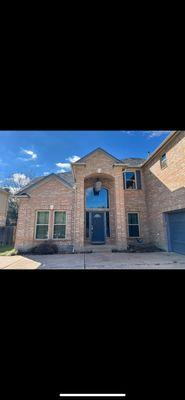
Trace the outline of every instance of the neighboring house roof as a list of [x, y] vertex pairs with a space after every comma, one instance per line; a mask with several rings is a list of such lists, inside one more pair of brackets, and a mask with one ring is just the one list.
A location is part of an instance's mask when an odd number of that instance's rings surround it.
[[123, 163], [130, 167], [138, 167], [142, 166], [142, 164], [147, 160], [143, 158], [124, 158], [123, 160], [122, 158], [122, 163]]
[[7, 193], [5, 194], [9, 195], [9, 191], [8, 191], [4, 189], [0, 188], [0, 192]]
[[84, 161], [90, 156], [98, 151], [102, 152], [103, 153], [114, 160], [115, 161], [119, 163], [122, 163], [122, 160], [118, 159], [103, 149], [99, 147], [97, 148], [91, 152], [84, 156], [74, 163], [72, 164], [79, 164], [83, 161]]
[[58, 173], [57, 175], [61, 177], [63, 179], [69, 184], [72, 186], [75, 184], [74, 177], [72, 173], [73, 172], [65, 172], [63, 173]]
[[[18, 195], [25, 194], [26, 190], [33, 188], [35, 186], [42, 181], [46, 180], [51, 177], [54, 176], [61, 181], [66, 185], [71, 188], [73, 187], [74, 183], [71, 176], [72, 176], [72, 173], [63, 173], [59, 173], [57, 174], [53, 173], [46, 176], [39, 177], [32, 180], [29, 184], [25, 186], [20, 190], [16, 193], [16, 197]], [[64, 174], [65, 174], [65, 178], [64, 175]]]

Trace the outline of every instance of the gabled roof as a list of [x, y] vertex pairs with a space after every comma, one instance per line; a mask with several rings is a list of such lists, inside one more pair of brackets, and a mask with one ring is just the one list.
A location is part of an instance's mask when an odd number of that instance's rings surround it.
[[[29, 184], [25, 186], [15, 194], [17, 195], [21, 195], [23, 192], [25, 195], [26, 190], [33, 188], [35, 186], [42, 181], [46, 180], [51, 177], [55, 177], [60, 180], [63, 184], [71, 188], [72, 188], [74, 183], [72, 183], [72, 180], [70, 175], [73, 175], [70, 173], [60, 173], [58, 174], [52, 173], [46, 176], [36, 178], [32, 180]], [[63, 174], [66, 174], [65, 178], [64, 178]]]
[[138, 167], [142, 166], [142, 164], [147, 160], [143, 158], [125, 158], [121, 161], [125, 164], [130, 167]]
[[99, 151], [100, 152], [104, 153], [106, 155], [110, 158], [111, 158], [118, 163], [122, 163], [122, 161], [118, 159], [109, 153], [105, 150], [99, 147], [97, 148], [83, 157], [79, 159], [79, 160], [72, 164], [76, 165], [74, 164], [80, 164], [80, 163], [85, 161], [88, 157], [95, 153]]

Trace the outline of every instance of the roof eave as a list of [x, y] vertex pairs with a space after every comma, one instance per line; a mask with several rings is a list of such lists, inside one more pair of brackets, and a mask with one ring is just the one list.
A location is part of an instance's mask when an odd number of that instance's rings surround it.
[[177, 131], [172, 131], [167, 137], [157, 148], [149, 157], [142, 165], [142, 167], [144, 166], [154, 158], [162, 149], [167, 143], [171, 141], [174, 137], [175, 136], [181, 132], [178, 130], [179, 131], [175, 130]]

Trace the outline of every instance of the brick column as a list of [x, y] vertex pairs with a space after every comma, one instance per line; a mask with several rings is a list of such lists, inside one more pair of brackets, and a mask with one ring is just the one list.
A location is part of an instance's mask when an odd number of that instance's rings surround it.
[[127, 247], [127, 234], [125, 212], [124, 196], [122, 168], [117, 166], [115, 168], [115, 215], [116, 235], [116, 244], [119, 249], [126, 249]]
[[84, 246], [84, 173], [83, 168], [85, 167], [77, 167], [76, 171], [75, 172], [76, 181], [75, 198], [75, 205], [74, 210], [75, 208], [74, 215], [74, 244], [75, 250], [83, 250]]

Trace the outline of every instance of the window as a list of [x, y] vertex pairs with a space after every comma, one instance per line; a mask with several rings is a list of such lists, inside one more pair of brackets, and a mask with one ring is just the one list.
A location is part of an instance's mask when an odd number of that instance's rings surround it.
[[88, 188], [87, 188], [85, 193], [86, 195], [86, 209], [101, 208], [109, 208], [109, 201], [108, 194], [108, 190], [104, 188], [101, 189], [99, 193], [95, 195], [92, 187]]
[[37, 213], [36, 230], [36, 239], [48, 239], [49, 217], [49, 211], [38, 211]]
[[139, 222], [138, 213], [128, 213], [128, 229], [129, 237], [138, 237], [140, 236], [139, 231]]
[[65, 239], [66, 237], [66, 212], [64, 211], [55, 211], [54, 214], [54, 226], [53, 235], [53, 239]]
[[165, 168], [167, 165], [167, 160], [166, 153], [164, 153], [161, 158], [161, 168]]
[[125, 183], [126, 189], [136, 189], [136, 183], [135, 172], [125, 172]]

